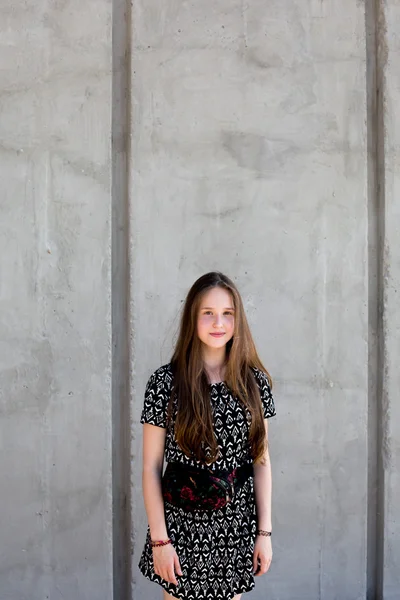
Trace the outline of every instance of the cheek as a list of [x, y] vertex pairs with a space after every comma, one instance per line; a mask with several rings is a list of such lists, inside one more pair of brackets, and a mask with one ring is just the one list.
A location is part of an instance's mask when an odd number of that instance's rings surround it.
[[204, 326], [204, 325], [207, 321], [207, 317], [203, 316], [202, 316], [198, 318], [198, 325], [200, 326]]
[[201, 331], [210, 327], [210, 317], [208, 316], [202, 316], [198, 318], [197, 325], [198, 331]]
[[233, 332], [234, 326], [234, 317], [227, 317], [227, 318], [225, 322], [225, 328], [228, 330]]

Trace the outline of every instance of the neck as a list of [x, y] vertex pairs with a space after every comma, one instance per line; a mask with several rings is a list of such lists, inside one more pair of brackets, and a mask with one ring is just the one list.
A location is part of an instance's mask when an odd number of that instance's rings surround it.
[[210, 372], [220, 372], [224, 366], [226, 361], [226, 351], [225, 347], [219, 348], [215, 348], [203, 347], [203, 359], [206, 370]]

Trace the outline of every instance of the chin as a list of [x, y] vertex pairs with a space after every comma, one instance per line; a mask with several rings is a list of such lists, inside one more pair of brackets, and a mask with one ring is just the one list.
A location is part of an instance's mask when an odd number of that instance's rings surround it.
[[223, 338], [219, 339], [214, 339], [212, 338], [205, 344], [211, 347], [217, 348], [222, 347], [226, 345], [230, 338], [226, 339], [225, 335]]

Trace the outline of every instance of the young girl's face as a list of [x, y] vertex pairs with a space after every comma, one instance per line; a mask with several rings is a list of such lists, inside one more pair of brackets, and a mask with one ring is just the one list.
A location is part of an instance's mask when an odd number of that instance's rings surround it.
[[206, 345], [212, 348], [221, 348], [232, 338], [234, 331], [234, 305], [232, 296], [228, 291], [220, 287], [214, 287], [203, 296], [200, 306], [197, 323], [197, 334], [201, 341]]

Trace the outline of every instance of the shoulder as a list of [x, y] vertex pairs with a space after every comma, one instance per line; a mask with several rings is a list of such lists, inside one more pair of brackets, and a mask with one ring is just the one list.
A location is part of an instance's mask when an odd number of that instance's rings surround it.
[[251, 369], [255, 377], [256, 381], [259, 386], [259, 387], [263, 388], [268, 387], [266, 388], [271, 389], [271, 381], [267, 373], [256, 367], [251, 367]]
[[155, 370], [150, 376], [147, 382], [145, 391], [143, 408], [140, 422], [149, 424], [164, 428], [166, 427], [167, 423], [166, 415], [168, 403], [171, 395], [171, 389], [173, 378], [172, 370], [169, 364], [165, 364]]
[[157, 368], [150, 376], [147, 383], [147, 389], [151, 388], [166, 389], [170, 389], [172, 386], [174, 376], [171, 364], [167, 363]]
[[264, 371], [254, 367], [251, 368], [254, 374], [257, 384], [259, 388], [264, 418], [269, 418], [276, 415], [275, 405], [271, 390], [271, 381], [269, 376]]

